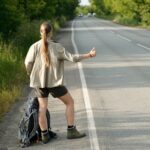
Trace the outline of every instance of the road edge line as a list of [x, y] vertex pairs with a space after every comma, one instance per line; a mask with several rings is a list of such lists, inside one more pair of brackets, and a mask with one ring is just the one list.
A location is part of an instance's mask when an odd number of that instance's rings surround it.
[[[98, 142], [98, 138], [97, 136], [95, 124], [94, 117], [92, 109], [90, 100], [89, 95], [87, 88], [87, 86], [84, 73], [83, 70], [82, 63], [79, 62], [77, 63], [78, 67], [80, 76], [82, 87], [83, 96], [86, 110], [88, 123], [88, 129], [90, 140], [91, 150], [100, 150]], [[72, 31], [71, 38], [72, 42], [75, 52], [75, 53], [79, 54], [77, 46], [75, 42], [74, 35], [74, 25], [75, 21], [73, 19], [71, 30]]]

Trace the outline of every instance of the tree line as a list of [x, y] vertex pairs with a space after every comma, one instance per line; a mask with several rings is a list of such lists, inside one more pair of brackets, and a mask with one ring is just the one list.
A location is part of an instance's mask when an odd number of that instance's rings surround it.
[[5, 38], [11, 35], [11, 33], [16, 32], [21, 23], [24, 23], [24, 21], [30, 21], [44, 19], [55, 19], [59, 20], [62, 16], [64, 16], [68, 19], [72, 18], [75, 14], [75, 9], [79, 3], [78, 0], [33, 0], [1, 0], [0, 7], [0, 32], [1, 36]]
[[115, 20], [126, 24], [142, 25], [146, 26], [150, 26], [150, 0], [89, 0], [91, 1], [93, 10], [96, 11], [97, 14], [101, 16], [111, 16], [115, 18]]

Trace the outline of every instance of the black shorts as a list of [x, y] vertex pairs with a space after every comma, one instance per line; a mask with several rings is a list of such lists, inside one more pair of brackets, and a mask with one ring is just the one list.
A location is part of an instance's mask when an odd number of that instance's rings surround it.
[[59, 87], [47, 88], [35, 88], [35, 90], [37, 97], [41, 98], [45, 98], [48, 97], [49, 93], [50, 94], [55, 98], [58, 98], [62, 96], [63, 96], [68, 93], [68, 91], [66, 87], [64, 86], [57, 86]]

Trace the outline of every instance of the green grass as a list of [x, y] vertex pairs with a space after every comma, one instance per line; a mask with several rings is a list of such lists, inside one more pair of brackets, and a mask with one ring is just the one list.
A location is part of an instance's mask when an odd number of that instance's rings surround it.
[[16, 49], [10, 44], [5, 44], [1, 42], [0, 45], [0, 118], [1, 118], [3, 114], [9, 110], [10, 106], [14, 103], [17, 98], [21, 93], [22, 86], [26, 81], [25, 68], [24, 68], [22, 56], [17, 49]]

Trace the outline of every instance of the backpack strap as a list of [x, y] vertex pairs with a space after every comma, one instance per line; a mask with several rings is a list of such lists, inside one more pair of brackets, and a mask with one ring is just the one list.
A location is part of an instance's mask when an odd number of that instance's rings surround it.
[[35, 109], [34, 109], [31, 115], [33, 115], [34, 125], [34, 126], [31, 132], [30, 131], [29, 140], [34, 136], [35, 136], [36, 133], [37, 135], [38, 123], [38, 111]]

